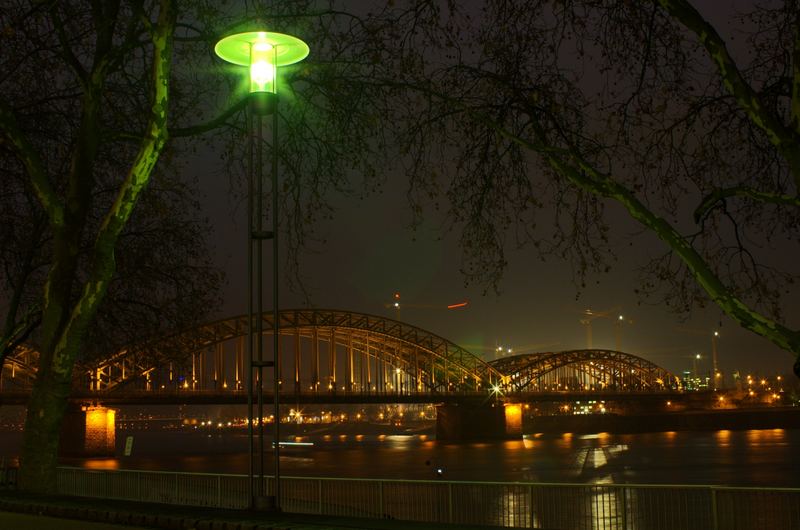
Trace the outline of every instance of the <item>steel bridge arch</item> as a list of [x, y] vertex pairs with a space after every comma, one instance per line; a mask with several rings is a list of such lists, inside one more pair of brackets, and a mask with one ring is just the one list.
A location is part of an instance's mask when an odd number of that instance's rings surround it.
[[491, 366], [505, 374], [506, 387], [515, 392], [554, 390], [622, 390], [637, 391], [676, 390], [681, 388], [680, 380], [675, 375], [653, 363], [636, 355], [613, 350], [595, 349], [583, 349], [555, 352], [547, 352], [524, 354], [501, 358], [490, 362]]
[[0, 385], [0, 389], [10, 386], [14, 389], [18, 389], [31, 387], [35, 378], [38, 364], [39, 352], [26, 344], [20, 344], [16, 348], [0, 368], [0, 383], [4, 383], [6, 386]]
[[[288, 309], [279, 311], [279, 328], [281, 337], [294, 336], [296, 346], [301, 338], [311, 339], [313, 349], [319, 341], [328, 342], [328, 352], [343, 349], [388, 363], [391, 367], [411, 376], [416, 391], [440, 392], [486, 388], [501, 382], [503, 375], [483, 360], [453, 342], [417, 327], [384, 317], [342, 310], [310, 309]], [[246, 337], [248, 328], [246, 314], [208, 323], [138, 347], [122, 350], [91, 370], [92, 390], [109, 391], [156, 369], [151, 359], [165, 353], [159, 349], [179, 350], [185, 356], [225, 342]], [[262, 329], [268, 334], [273, 327], [274, 313], [265, 311], [262, 315]], [[325, 381], [312, 381], [325, 390]], [[352, 382], [345, 377], [344, 386], [346, 391]], [[335, 386], [341, 384], [340, 380], [327, 383]], [[282, 385], [282, 391], [286, 393], [287, 387]], [[335, 370], [336, 358], [332, 361]]]

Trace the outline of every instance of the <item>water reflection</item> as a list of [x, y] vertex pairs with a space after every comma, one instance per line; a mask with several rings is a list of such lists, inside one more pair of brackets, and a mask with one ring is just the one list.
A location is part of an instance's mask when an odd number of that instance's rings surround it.
[[[725, 446], [729, 445], [731, 436], [731, 430], [720, 430], [715, 433], [718, 446]], [[748, 433], [753, 431], [747, 431]]]
[[[610, 483], [659, 484], [707, 484], [746, 486], [800, 487], [800, 430], [769, 429], [757, 431], [675, 432], [623, 435], [605, 433], [592, 436], [568, 435], [529, 435], [520, 440], [474, 444], [442, 444], [425, 435], [379, 435], [351, 434], [344, 438], [334, 435], [307, 435], [292, 437], [295, 441], [314, 442], [313, 446], [283, 451], [282, 456], [287, 458], [283, 471], [286, 475], [448, 480], [604, 484]], [[128, 433], [136, 438], [133, 456], [101, 459], [64, 459], [62, 463], [100, 469], [128, 468], [197, 471], [216, 473], [248, 473], [247, 436], [231, 433], [208, 436], [202, 432], [121, 432], [118, 438], [123, 441]], [[0, 457], [13, 457], [20, 451], [21, 436], [0, 436]], [[442, 475], [435, 475], [428, 461], [443, 469]], [[270, 466], [272, 455], [265, 454], [265, 465]]]
[[95, 469], [112, 470], [120, 468], [120, 460], [113, 458], [97, 458], [93, 459], [89, 459], [84, 463], [83, 467], [90, 469]]

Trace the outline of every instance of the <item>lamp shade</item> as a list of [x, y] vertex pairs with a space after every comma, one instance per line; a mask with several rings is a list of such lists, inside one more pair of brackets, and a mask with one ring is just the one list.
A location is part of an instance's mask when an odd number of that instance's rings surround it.
[[223, 38], [215, 44], [215, 53], [225, 61], [242, 66], [248, 66], [250, 70], [250, 92], [275, 92], [276, 68], [296, 63], [303, 60], [309, 53], [309, 46], [299, 38], [280, 33], [261, 31], [249, 31], [230, 35]]

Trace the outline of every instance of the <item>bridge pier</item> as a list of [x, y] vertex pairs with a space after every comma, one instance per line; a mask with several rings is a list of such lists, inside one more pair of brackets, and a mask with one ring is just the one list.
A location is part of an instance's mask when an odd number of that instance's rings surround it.
[[437, 406], [436, 437], [437, 441], [456, 442], [465, 441], [518, 439], [522, 437], [522, 413], [520, 404], [483, 404], [479, 405], [465, 404], [447, 404]]
[[116, 410], [100, 406], [71, 406], [67, 409], [62, 426], [59, 448], [59, 454], [66, 456], [114, 456], [116, 443], [115, 438], [116, 431], [115, 416]]

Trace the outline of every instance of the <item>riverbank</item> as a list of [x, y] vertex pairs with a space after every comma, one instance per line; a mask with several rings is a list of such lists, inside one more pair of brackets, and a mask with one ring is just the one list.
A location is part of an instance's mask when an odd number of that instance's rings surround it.
[[674, 431], [707, 431], [730, 430], [771, 429], [800, 429], [800, 407], [787, 407], [783, 408], [772, 408], [700, 411], [687, 411], [671, 413], [627, 415], [606, 414], [580, 415], [540, 416], [524, 418], [524, 433], [537, 433], [558, 434], [565, 433], [588, 434], [605, 432], [616, 434], [627, 434]]

